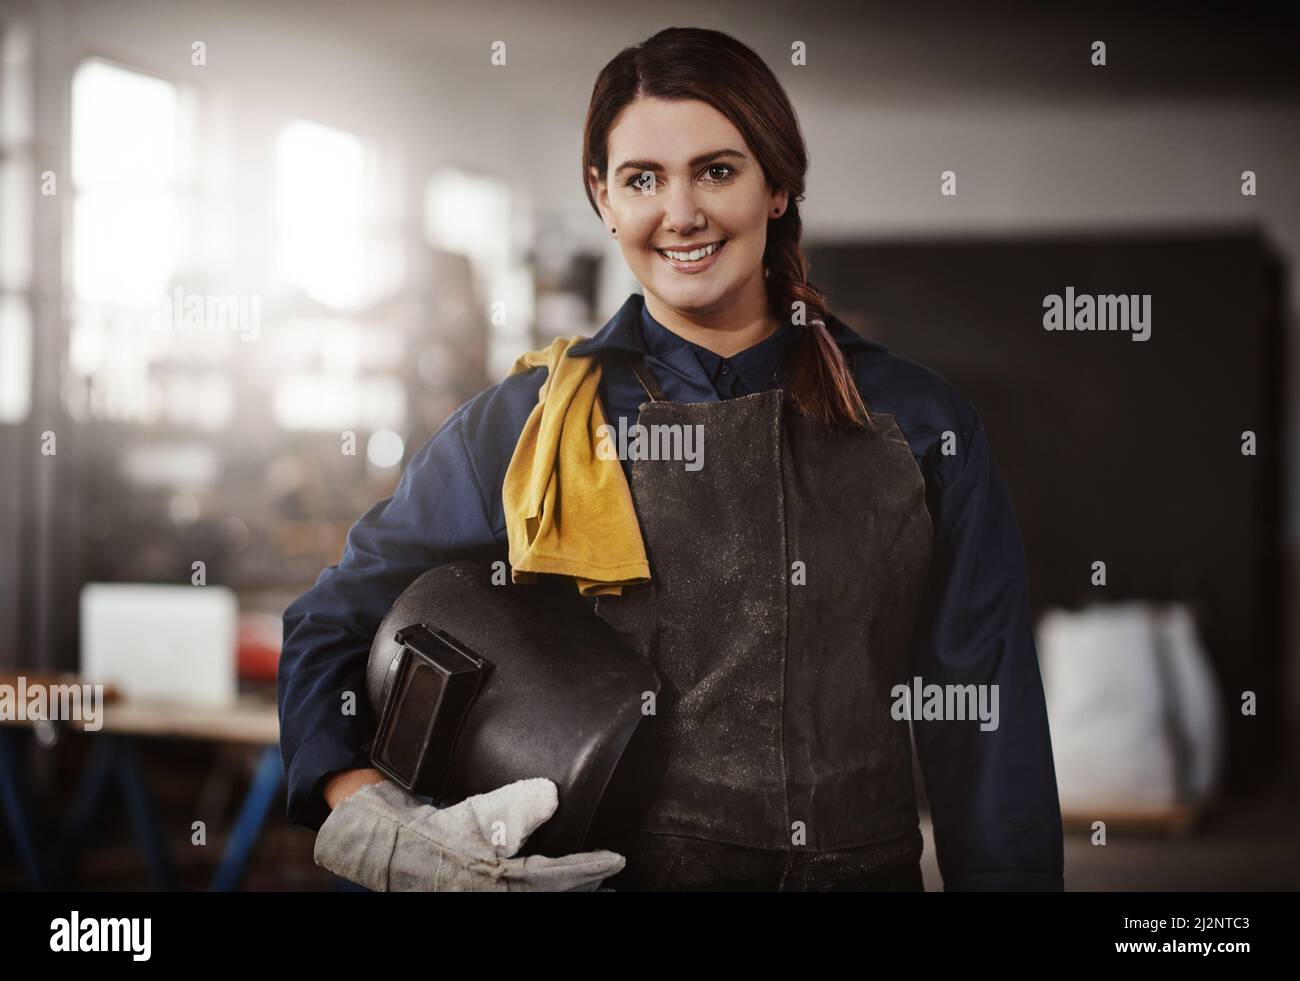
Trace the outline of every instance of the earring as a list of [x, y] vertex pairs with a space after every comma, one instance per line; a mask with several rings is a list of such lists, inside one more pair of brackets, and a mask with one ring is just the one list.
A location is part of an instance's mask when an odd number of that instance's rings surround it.
[[616, 228], [611, 228], [611, 234], [616, 234]]

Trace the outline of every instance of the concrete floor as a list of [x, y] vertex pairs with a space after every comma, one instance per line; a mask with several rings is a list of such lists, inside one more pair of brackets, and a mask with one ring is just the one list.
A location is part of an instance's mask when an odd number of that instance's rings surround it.
[[[1274, 783], [1248, 799], [1222, 803], [1198, 830], [1179, 836], [1131, 833], [1111, 826], [1105, 847], [1093, 847], [1086, 835], [1066, 833], [1065, 846], [1065, 887], [1071, 891], [1300, 891], [1300, 795], [1295, 764], [1283, 767]], [[312, 856], [313, 837], [307, 830], [290, 826], [278, 810], [273, 813], [252, 862], [244, 888], [261, 891], [332, 889], [333, 877], [315, 865]], [[143, 864], [131, 841], [125, 817], [113, 809], [116, 833], [99, 847], [88, 849], [81, 864], [77, 888], [108, 889], [150, 889]], [[174, 841], [172, 850], [183, 889], [202, 889], [224, 842], [217, 834], [199, 856], [187, 837]], [[920, 822], [926, 844], [921, 866], [927, 891], [940, 891], [943, 883], [936, 862], [932, 826], [924, 813]], [[22, 889], [24, 884], [4, 828], [0, 826], [0, 891]]]
[[[1300, 804], [1292, 771], [1286, 773], [1265, 791], [1245, 801], [1222, 804], [1199, 830], [1180, 835], [1135, 834], [1111, 827], [1106, 846], [1093, 846], [1087, 834], [1065, 834], [1065, 889], [1071, 891], [1300, 891]], [[926, 890], [941, 890], [942, 882], [935, 856], [932, 827], [926, 814], [921, 820], [926, 849], [922, 861]]]

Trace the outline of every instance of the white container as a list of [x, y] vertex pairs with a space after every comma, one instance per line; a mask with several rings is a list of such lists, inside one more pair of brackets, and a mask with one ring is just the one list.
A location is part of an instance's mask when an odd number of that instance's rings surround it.
[[213, 706], [232, 705], [237, 695], [238, 602], [235, 593], [227, 587], [141, 584], [92, 583], [83, 586], [80, 597], [81, 669], [84, 682], [116, 685], [124, 696]]

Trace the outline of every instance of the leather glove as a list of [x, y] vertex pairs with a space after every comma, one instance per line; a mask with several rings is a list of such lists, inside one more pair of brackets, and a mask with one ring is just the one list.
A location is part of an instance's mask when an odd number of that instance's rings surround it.
[[424, 804], [390, 780], [367, 785], [341, 801], [322, 824], [314, 846], [315, 863], [340, 876], [376, 891], [596, 891], [602, 881], [624, 869], [624, 856], [602, 849], [558, 857], [514, 856], [534, 830], [552, 816], [559, 805], [556, 784], [547, 778], [523, 779], [442, 809]]

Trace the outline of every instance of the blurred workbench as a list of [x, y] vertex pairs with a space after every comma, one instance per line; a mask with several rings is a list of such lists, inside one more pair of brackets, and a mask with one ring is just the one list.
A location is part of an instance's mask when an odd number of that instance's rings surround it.
[[[259, 759], [230, 836], [208, 888], [213, 891], [237, 889], [271, 807], [284, 787], [276, 701], [264, 696], [241, 696], [228, 707], [120, 697], [106, 685], [100, 718], [92, 729], [82, 720], [0, 719], [0, 802], [30, 885], [37, 889], [65, 887], [111, 785], [116, 785], [128, 812], [136, 839], [157, 889], [176, 889], [165, 829], [159, 821], [137, 750], [137, 739], [184, 739], [260, 748]], [[38, 843], [36, 808], [12, 733], [19, 727], [39, 728], [54, 725], [85, 734], [92, 742], [89, 760], [76, 788], [56, 846], [46, 850]], [[25, 673], [25, 686], [86, 684], [83, 678]], [[0, 684], [17, 687], [18, 675], [0, 675]]]

